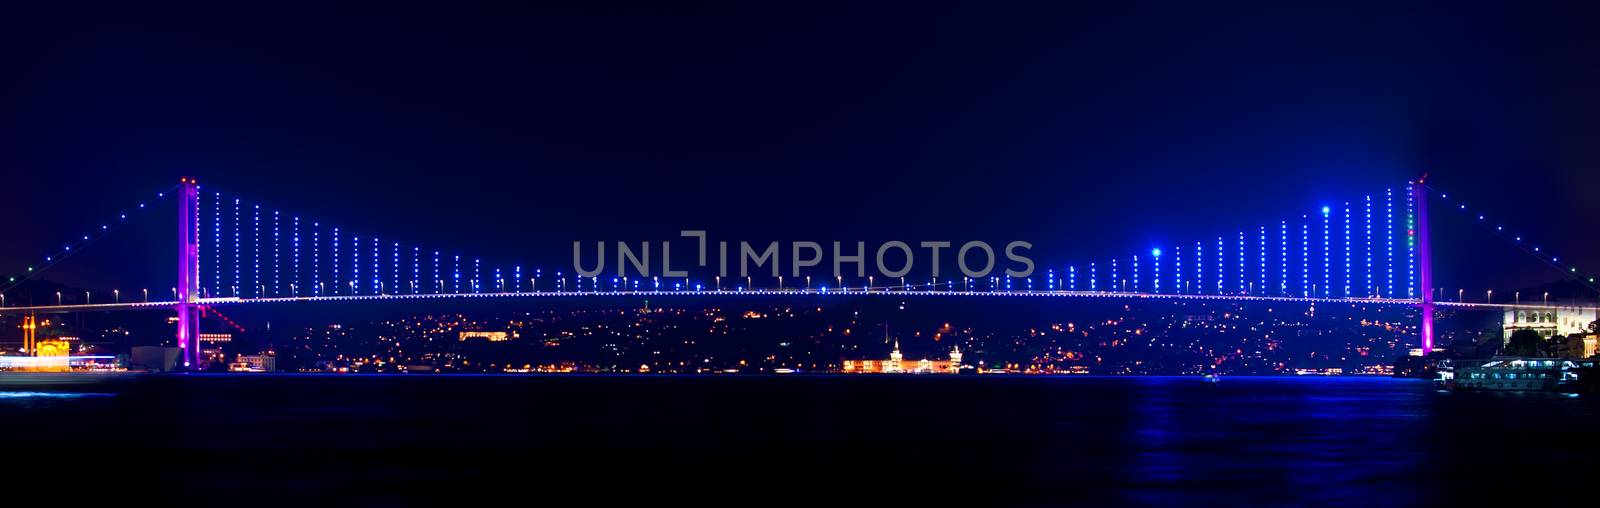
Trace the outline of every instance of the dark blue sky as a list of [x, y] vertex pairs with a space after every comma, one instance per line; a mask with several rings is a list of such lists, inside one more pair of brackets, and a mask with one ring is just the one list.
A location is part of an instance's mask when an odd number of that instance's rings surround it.
[[[71, 8], [70, 12], [10, 12], [0, 24], [9, 72], [0, 85], [0, 163], [8, 189], [0, 211], [10, 225], [0, 263], [9, 273], [86, 227], [188, 174], [217, 189], [387, 238], [478, 252], [488, 259], [567, 267], [571, 240], [670, 239], [682, 228], [701, 228], [728, 240], [1030, 240], [1039, 263], [1059, 265], [1199, 239], [1292, 216], [1431, 172], [1434, 184], [1469, 199], [1581, 264], [1600, 265], [1600, 244], [1590, 232], [1600, 171], [1600, 68], [1596, 16], [1576, 8], [1384, 3], [1322, 6], [1169, 4], [1012, 6], [984, 2], [965, 5], [596, 5], [454, 10], [328, 6], [290, 12], [215, 6]], [[1484, 235], [1456, 238], [1445, 228], [1441, 248], [1497, 264], [1520, 262], [1504, 276], [1484, 277], [1478, 267], [1441, 259], [1441, 286], [1517, 285], [1554, 275]]]

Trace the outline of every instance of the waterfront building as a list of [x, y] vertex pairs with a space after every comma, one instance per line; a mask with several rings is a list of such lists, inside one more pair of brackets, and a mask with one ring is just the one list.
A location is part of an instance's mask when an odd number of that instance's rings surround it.
[[1598, 320], [1596, 307], [1549, 306], [1507, 308], [1504, 312], [1502, 324], [1502, 340], [1508, 340], [1513, 332], [1523, 329], [1532, 329], [1545, 338], [1564, 337], [1575, 334], [1588, 333], [1590, 324]]
[[241, 355], [237, 356], [235, 361], [229, 365], [229, 372], [276, 372], [276, 366], [275, 356], [267, 354], [260, 354], [256, 355]]
[[950, 353], [948, 360], [932, 360], [924, 358], [913, 363], [907, 363], [896, 340], [894, 346], [887, 360], [842, 360], [842, 372], [849, 373], [929, 373], [950, 374], [959, 373], [962, 357], [959, 346], [954, 347]]

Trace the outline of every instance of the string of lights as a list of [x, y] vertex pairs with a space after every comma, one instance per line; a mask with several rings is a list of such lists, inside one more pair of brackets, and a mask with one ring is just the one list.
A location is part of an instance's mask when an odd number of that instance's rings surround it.
[[[1503, 223], [1489, 220], [1487, 216], [1482, 214], [1472, 215], [1465, 203], [1456, 203], [1455, 211], [1467, 216], [1480, 226], [1486, 229], [1496, 237], [1512, 245], [1526, 254], [1538, 259], [1544, 264], [1553, 268], [1572, 280], [1576, 281], [1592, 290], [1600, 291], [1600, 286], [1596, 282], [1596, 276], [1582, 271], [1576, 265], [1561, 262], [1561, 257], [1548, 253], [1540, 244], [1526, 240], [1522, 233], [1506, 232], [1506, 227]], [[1449, 195], [1429, 185], [1424, 185], [1424, 190], [1438, 195], [1441, 201], [1448, 201]], [[1488, 226], [1492, 222], [1496, 222], [1494, 226]]]
[[43, 255], [41, 260], [36, 264], [28, 265], [15, 274], [7, 276], [4, 284], [0, 284], [0, 291], [10, 290], [20, 284], [55, 266], [73, 254], [76, 247], [80, 251], [85, 247], [92, 244], [130, 222], [130, 217], [137, 217], [149, 208], [153, 208], [151, 204], [161, 202], [178, 187], [174, 186], [156, 193], [154, 201], [137, 203], [132, 209], [119, 212], [114, 220], [102, 222], [98, 227], [76, 237], [63, 245], [62, 249]]

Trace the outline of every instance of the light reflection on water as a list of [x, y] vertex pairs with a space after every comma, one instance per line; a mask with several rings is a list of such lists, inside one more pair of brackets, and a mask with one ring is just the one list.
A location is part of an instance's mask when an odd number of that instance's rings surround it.
[[0, 391], [0, 400], [21, 399], [69, 399], [99, 397], [110, 397], [115, 395], [110, 393], [55, 392], [21, 391]]

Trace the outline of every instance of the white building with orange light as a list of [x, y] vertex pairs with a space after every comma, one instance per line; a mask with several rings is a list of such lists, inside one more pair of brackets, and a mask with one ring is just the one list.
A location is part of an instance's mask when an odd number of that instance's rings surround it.
[[918, 373], [951, 374], [959, 373], [961, 367], [962, 355], [958, 346], [954, 347], [950, 353], [948, 360], [931, 360], [926, 358], [912, 362], [906, 362], [897, 342], [896, 340], [888, 360], [844, 360], [841, 367], [843, 373]]

